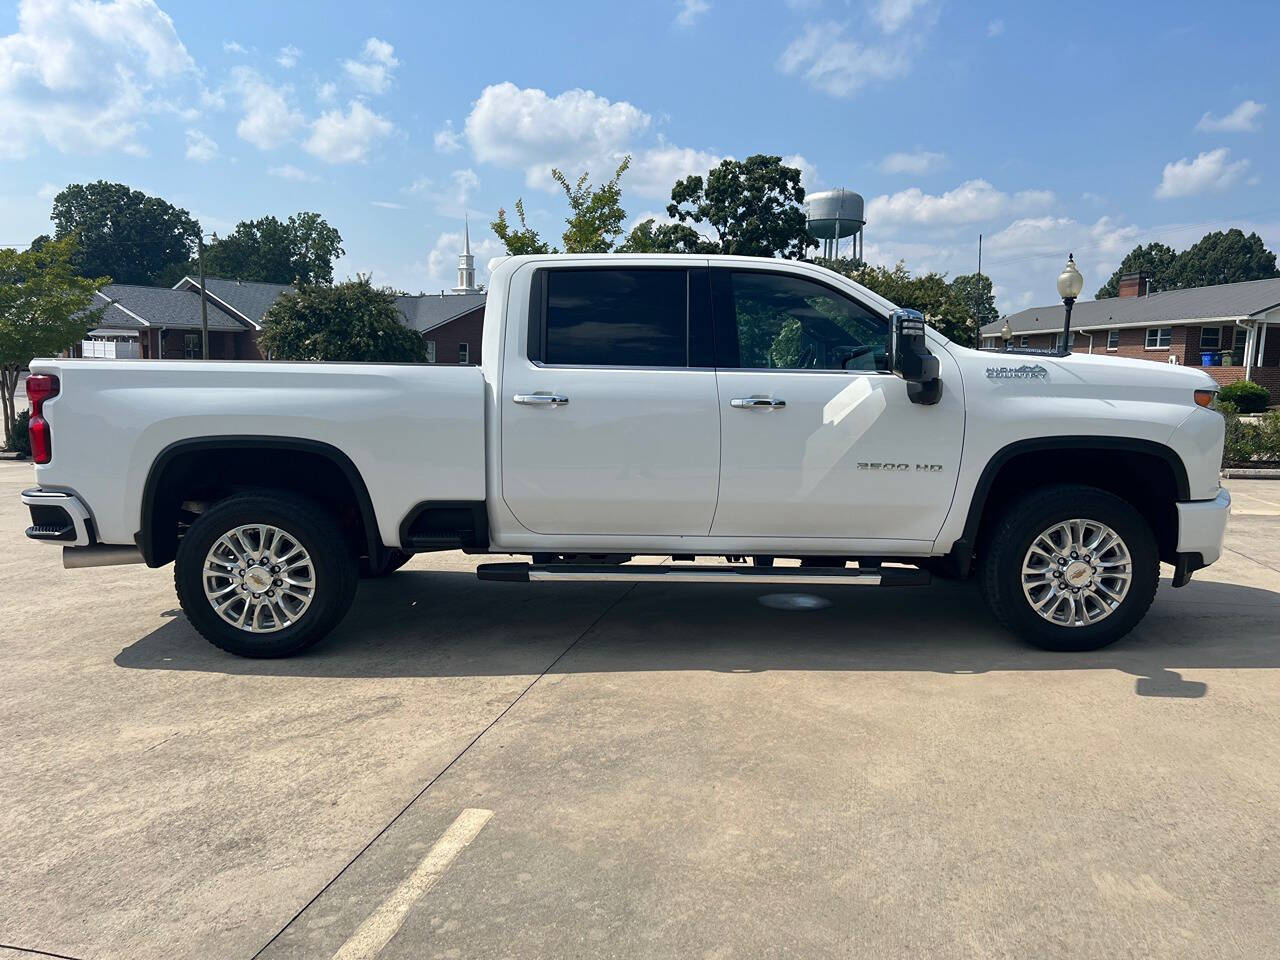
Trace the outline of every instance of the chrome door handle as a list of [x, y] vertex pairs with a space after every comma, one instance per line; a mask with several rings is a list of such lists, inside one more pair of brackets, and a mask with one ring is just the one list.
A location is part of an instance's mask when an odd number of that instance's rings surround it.
[[569, 404], [569, 398], [563, 395], [544, 393], [536, 393], [527, 395], [518, 394], [513, 396], [513, 401], [518, 404], [540, 406], [563, 406]]
[[784, 400], [766, 397], [753, 396], [753, 397], [731, 399], [730, 403], [731, 407], [741, 409], [761, 409], [768, 410], [785, 408], [786, 404]]

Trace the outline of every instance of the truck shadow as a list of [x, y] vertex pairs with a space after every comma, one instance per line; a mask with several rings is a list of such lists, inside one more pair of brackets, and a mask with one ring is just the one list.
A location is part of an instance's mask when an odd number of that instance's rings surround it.
[[176, 610], [171, 621], [120, 651], [115, 666], [275, 677], [408, 677], [537, 675], [572, 644], [572, 652], [555, 664], [554, 672], [685, 671], [752, 673], [763, 671], [926, 671], [964, 675], [1003, 671], [1060, 671], [1064, 669], [1108, 669], [1136, 677], [1134, 691], [1141, 696], [1196, 699], [1208, 692], [1206, 682], [1183, 679], [1186, 669], [1280, 668], [1276, 623], [1280, 618], [1280, 593], [1249, 587], [1202, 580], [1175, 592], [1164, 580], [1151, 612], [1133, 634], [1098, 653], [1060, 654], [1027, 648], [993, 622], [972, 584], [938, 584], [927, 589], [819, 588], [812, 592], [830, 604], [818, 609], [776, 609], [759, 600], [786, 590], [732, 585], [491, 584], [462, 571], [404, 571], [388, 580], [364, 582], [346, 622], [308, 653], [288, 659], [260, 660], [232, 657], [206, 643]]
[[1205, 681], [1183, 679], [1182, 670], [1280, 667], [1280, 594], [1261, 588], [1203, 581], [1174, 592], [1165, 580], [1149, 615], [1132, 635], [1104, 650], [1078, 654], [1049, 653], [1026, 647], [995, 625], [972, 584], [936, 584], [930, 588], [815, 588], [811, 594], [830, 603], [821, 609], [779, 610], [758, 602], [782, 588], [729, 585], [519, 584], [483, 583], [464, 571], [404, 571], [387, 580], [364, 582], [350, 615], [334, 633], [304, 655], [277, 661], [233, 657], [207, 644], [177, 611], [168, 623], [120, 651], [114, 662], [124, 668], [206, 672], [245, 676], [349, 678], [538, 675], [572, 644], [572, 650], [554, 665], [554, 672], [695, 671], [750, 673], [775, 670], [872, 671], [925, 671], [961, 675], [999, 671], [1110, 670], [1134, 676], [1139, 696], [1197, 698], [1207, 694]]

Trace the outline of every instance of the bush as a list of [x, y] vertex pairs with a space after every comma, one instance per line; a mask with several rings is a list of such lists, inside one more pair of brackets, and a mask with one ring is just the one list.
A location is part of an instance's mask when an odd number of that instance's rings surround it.
[[1241, 419], [1235, 407], [1228, 403], [1220, 406], [1225, 420], [1225, 435], [1223, 459], [1223, 466], [1256, 466], [1280, 463], [1280, 411], [1272, 411], [1265, 414], [1255, 422], [1246, 422]]
[[1259, 413], [1265, 411], [1269, 403], [1269, 395], [1266, 389], [1256, 383], [1247, 380], [1233, 383], [1223, 387], [1219, 394], [1219, 401], [1230, 403], [1242, 413]]
[[29, 431], [29, 425], [30, 413], [26, 409], [17, 414], [16, 421], [10, 438], [6, 445], [6, 450], [10, 452], [16, 452], [28, 457], [31, 455], [31, 449]]

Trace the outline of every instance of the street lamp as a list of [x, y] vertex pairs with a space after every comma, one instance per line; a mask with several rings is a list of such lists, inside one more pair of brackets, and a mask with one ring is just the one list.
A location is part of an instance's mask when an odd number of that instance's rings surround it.
[[1000, 334], [1003, 340], [1004, 348], [1004, 352], [1009, 352], [1010, 348], [1010, 343], [1013, 336], [1013, 332], [1007, 319], [1006, 319], [1001, 329]]
[[1060, 353], [1065, 355], [1070, 353], [1070, 327], [1072, 308], [1083, 287], [1084, 279], [1074, 263], [1073, 255], [1069, 254], [1068, 260], [1057, 281], [1057, 289], [1063, 301], [1065, 309], [1064, 325]]

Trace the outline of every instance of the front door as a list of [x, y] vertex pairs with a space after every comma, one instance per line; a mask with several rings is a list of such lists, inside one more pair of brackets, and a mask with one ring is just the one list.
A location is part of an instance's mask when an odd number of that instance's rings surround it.
[[957, 379], [949, 357], [943, 358], [944, 390], [942, 402], [930, 407], [909, 402], [905, 382], [888, 372], [889, 321], [844, 291], [813, 278], [764, 270], [713, 269], [719, 392], [722, 428], [719, 500], [712, 531], [715, 536], [933, 540], [948, 513], [956, 482], [963, 435], [963, 402]]
[[533, 277], [528, 355], [506, 365], [502, 385], [502, 497], [514, 516], [528, 531], [543, 534], [706, 536], [709, 531], [715, 506], [720, 450], [718, 398], [710, 347], [708, 271], [678, 266], [540, 268]]

